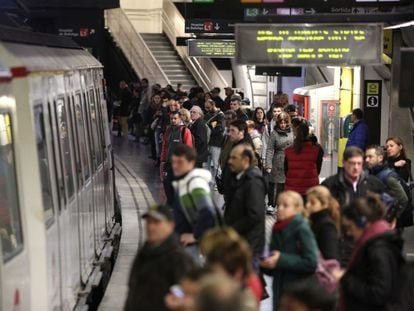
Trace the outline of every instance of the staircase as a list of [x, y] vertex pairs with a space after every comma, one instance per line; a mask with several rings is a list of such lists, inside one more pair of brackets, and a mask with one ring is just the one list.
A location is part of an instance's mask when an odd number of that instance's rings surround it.
[[267, 90], [267, 77], [265, 76], [261, 76], [255, 75], [255, 66], [247, 66], [249, 78], [250, 80], [252, 91], [252, 96], [253, 108], [259, 107], [267, 108], [267, 95], [268, 97]]
[[140, 34], [161, 68], [164, 72], [173, 88], [176, 88], [177, 83], [181, 83], [183, 85], [183, 89], [188, 91], [197, 84], [191, 74], [188, 72], [186, 67], [181, 59], [177, 54], [174, 48], [171, 44], [168, 38], [163, 34], [148, 34], [142, 33]]

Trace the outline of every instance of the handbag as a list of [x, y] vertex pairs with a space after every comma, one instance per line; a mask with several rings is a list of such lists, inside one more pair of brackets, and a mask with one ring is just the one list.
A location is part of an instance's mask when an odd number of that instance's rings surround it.
[[338, 281], [333, 277], [332, 272], [340, 269], [340, 263], [335, 259], [324, 259], [321, 253], [319, 253], [318, 260], [317, 268], [315, 274], [318, 281], [321, 286], [326, 289], [327, 292], [332, 293], [338, 290]]

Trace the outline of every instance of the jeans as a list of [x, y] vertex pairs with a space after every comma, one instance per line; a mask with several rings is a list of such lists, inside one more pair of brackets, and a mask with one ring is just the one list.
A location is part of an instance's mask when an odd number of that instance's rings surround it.
[[213, 146], [209, 146], [209, 163], [208, 167], [210, 170], [212, 174], [213, 178], [213, 180], [216, 175], [219, 167], [219, 155], [220, 157], [221, 148], [219, 147]]

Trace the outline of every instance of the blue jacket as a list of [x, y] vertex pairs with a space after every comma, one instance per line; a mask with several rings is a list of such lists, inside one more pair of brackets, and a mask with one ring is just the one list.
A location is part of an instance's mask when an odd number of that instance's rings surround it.
[[364, 120], [360, 120], [354, 124], [352, 129], [349, 135], [348, 140], [346, 146], [347, 147], [353, 146], [358, 147], [364, 151], [368, 143], [369, 135], [369, 130], [367, 125]]

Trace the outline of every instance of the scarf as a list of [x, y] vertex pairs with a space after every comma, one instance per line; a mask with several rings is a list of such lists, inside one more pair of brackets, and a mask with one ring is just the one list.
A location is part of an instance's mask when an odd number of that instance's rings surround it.
[[281, 129], [277, 127], [275, 127], [275, 130], [280, 134], [282, 134], [286, 135], [291, 132], [291, 128], [290, 127], [283, 129]]
[[290, 217], [284, 220], [278, 221], [274, 224], [273, 229], [276, 232], [280, 232], [284, 230], [290, 223], [296, 215], [291, 217]]

